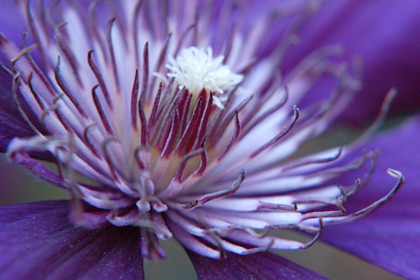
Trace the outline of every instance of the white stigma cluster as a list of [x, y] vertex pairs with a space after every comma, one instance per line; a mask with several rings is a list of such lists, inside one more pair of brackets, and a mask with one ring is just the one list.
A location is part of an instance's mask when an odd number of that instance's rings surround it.
[[227, 66], [223, 64], [224, 56], [220, 56], [213, 58], [213, 51], [211, 47], [207, 47], [206, 51], [193, 46], [183, 50], [176, 58], [170, 57], [169, 59], [169, 63], [165, 65], [170, 71], [167, 75], [172, 78], [173, 77], [180, 87], [188, 89], [192, 94], [197, 94], [204, 89], [210, 92], [214, 92], [222, 95], [226, 90], [230, 89], [240, 83], [243, 79], [243, 75], [237, 74], [231, 71]]

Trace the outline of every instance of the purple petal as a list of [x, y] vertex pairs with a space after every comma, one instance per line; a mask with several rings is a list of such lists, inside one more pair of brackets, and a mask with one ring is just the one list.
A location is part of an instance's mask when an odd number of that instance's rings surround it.
[[[12, 93], [12, 77], [5, 73], [0, 67], [0, 152], [5, 152], [10, 141], [15, 137], [19, 137], [23, 138], [33, 136], [34, 132], [33, 131], [25, 120], [21, 116], [21, 114], [17, 108], [15, 99]], [[29, 109], [26, 103], [22, 103], [22, 104], [28, 112]], [[0, 51], [0, 62], [5, 61], [2, 57]]]
[[284, 279], [329, 279], [321, 275], [306, 268], [300, 266], [273, 253], [267, 252], [259, 253], [243, 256], [229, 253], [227, 259], [222, 260], [207, 258], [186, 249], [189, 256], [192, 261], [197, 273], [199, 279]]
[[[21, 46], [22, 38], [22, 32], [25, 27], [25, 22], [19, 6], [14, 0], [3, 0], [1, 4], [0, 15], [0, 32], [8, 38], [12, 40]], [[16, 18], [20, 16], [22, 17], [19, 20]]]
[[[10, 141], [15, 137], [25, 138], [33, 136], [34, 132], [26, 120], [23, 119], [16, 105], [16, 99], [12, 92], [12, 84], [13, 78], [11, 73], [6, 73], [6, 71], [0, 67], [0, 152], [5, 152]], [[2, 51], [2, 46], [5, 42], [1, 38], [5, 37], [7, 41], [14, 42], [19, 48], [23, 48], [22, 37], [23, 30], [27, 29], [24, 17], [20, 8], [16, 1], [10, 0], [6, 0], [1, 2], [0, 15], [0, 63], [10, 69], [10, 59]], [[31, 115], [29, 105], [21, 98], [19, 98], [21, 108]], [[34, 126], [41, 127], [37, 119], [31, 117], [31, 121]], [[51, 157], [47, 155], [41, 155], [42, 159], [51, 160]], [[34, 43], [29, 37], [28, 44]], [[36, 59], [36, 52], [34, 59]]]
[[420, 146], [418, 140], [420, 136], [420, 115], [399, 128], [385, 133], [368, 146], [373, 147], [378, 147], [382, 150], [382, 154], [378, 155], [376, 171], [370, 182], [365, 189], [349, 199], [345, 206], [349, 210], [363, 208], [387, 192], [396, 180], [384, 172], [388, 167], [401, 171], [406, 177], [406, 183], [398, 194], [390, 201], [374, 213], [352, 223], [327, 227], [321, 238], [326, 241], [359, 256], [364, 259], [399, 275], [412, 279], [420, 279], [420, 267], [417, 262], [420, 258], [420, 205], [419, 201], [420, 191], [418, 184], [420, 177]]
[[[15, 110], [11, 109], [15, 106], [9, 107], [8, 109], [4, 108], [9, 104], [10, 106], [10, 99], [0, 106], [0, 152], [5, 152], [10, 141], [15, 137], [27, 137], [33, 135], [33, 133], [23, 120], [19, 118], [20, 114]], [[0, 103], [2, 103], [5, 98], [2, 98], [7, 94], [0, 88]], [[7, 96], [12, 97], [8, 93]]]
[[[11, 140], [16, 137], [19, 138], [28, 138], [35, 135], [35, 133], [29, 124], [27, 120], [24, 120], [15, 103], [13, 95], [10, 91], [11, 85], [11, 80], [9, 88], [5, 88], [1, 82], [2, 78], [2, 71], [0, 68], [0, 152], [2, 153], [6, 152], [8, 146]], [[35, 156], [36, 158], [48, 161], [54, 161], [51, 153], [47, 152], [35, 152], [30, 154], [31, 156]], [[21, 106], [31, 117], [31, 113], [28, 104], [21, 100]], [[32, 117], [31, 120], [32, 124], [37, 126], [40, 131], [44, 131], [44, 129], [40, 126], [39, 121]], [[7, 80], [10, 77], [6, 77]]]
[[129, 227], [120, 228], [111, 226], [101, 229], [89, 231], [81, 228], [76, 228], [68, 222], [69, 206], [67, 201], [45, 201], [4, 207], [0, 207], [0, 279], [143, 279], [142, 259], [139, 247], [139, 239], [140, 235], [137, 229]]
[[[15, 103], [15, 99], [11, 91], [12, 85], [12, 77], [7, 74], [0, 68], [0, 152], [5, 152], [10, 141], [15, 137], [21, 137], [21, 138], [33, 136], [34, 133], [27, 123], [22, 117]], [[0, 50], [0, 62], [4, 61]]]
[[[322, 47], [340, 43], [344, 48], [344, 56], [350, 64], [355, 56], [361, 57], [363, 64], [362, 77], [363, 87], [343, 117], [348, 120], [361, 124], [366, 120], [372, 120], [377, 114], [383, 99], [390, 88], [395, 86], [398, 90], [398, 95], [391, 109], [391, 113], [406, 113], [411, 110], [420, 110], [420, 86], [418, 78], [420, 74], [420, 58], [418, 51], [420, 44], [420, 6], [416, 0], [399, 1], [387, 0], [382, 1], [370, 0], [361, 1], [347, 0], [327, 1], [316, 14], [307, 21], [299, 34], [299, 44], [292, 47], [290, 52], [285, 56], [283, 69], [288, 71], [294, 67], [296, 63], [312, 52]], [[327, 81], [317, 87], [315, 92], [305, 99], [305, 104], [312, 104], [314, 99], [319, 99], [323, 94], [331, 91], [324, 89], [335, 86]], [[338, 59], [342, 59], [341, 55]]]

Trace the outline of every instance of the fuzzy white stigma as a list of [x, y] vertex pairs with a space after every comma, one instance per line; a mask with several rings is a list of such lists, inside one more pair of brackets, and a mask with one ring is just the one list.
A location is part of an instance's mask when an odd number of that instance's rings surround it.
[[204, 89], [210, 92], [214, 92], [219, 94], [223, 94], [227, 90], [239, 84], [243, 79], [243, 75], [237, 74], [231, 71], [227, 66], [223, 64], [224, 56], [220, 56], [213, 58], [213, 51], [211, 47], [207, 47], [206, 51], [193, 46], [185, 49], [176, 58], [170, 57], [169, 59], [169, 63], [165, 65], [170, 71], [167, 75], [172, 78], [173, 76], [182, 89], [184, 87], [192, 93], [198, 94], [202, 90]]

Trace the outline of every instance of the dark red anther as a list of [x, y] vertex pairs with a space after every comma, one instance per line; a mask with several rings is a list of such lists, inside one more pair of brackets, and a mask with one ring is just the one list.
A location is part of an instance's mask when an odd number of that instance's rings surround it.
[[96, 108], [101, 120], [104, 127], [108, 134], [115, 136], [113, 135], [115, 135], [113, 131], [110, 123], [105, 113], [98, 97], [96, 93], [96, 89], [100, 86], [98, 85], [97, 85], [92, 88], [92, 97]]
[[180, 124], [179, 119], [179, 113], [176, 109], [174, 112], [171, 129], [169, 133], [166, 138], [167, 140], [164, 146], [161, 156], [163, 158], [168, 158], [172, 151], [178, 132]]
[[176, 174], [174, 178], [177, 182], [182, 183], [182, 178], [183, 172], [185, 168], [188, 161], [192, 158], [199, 154], [201, 154], [204, 149], [202, 148], [198, 150], [196, 150], [184, 156], [179, 166]]
[[76, 108], [79, 113], [84, 117], [86, 118], [88, 117], [86, 113], [81, 106], [81, 105], [78, 101], [73, 95], [65, 84], [60, 74], [60, 57], [58, 57], [57, 62], [55, 69], [55, 79], [57, 83], [64, 93], [70, 100]]
[[95, 63], [92, 57], [92, 55], [94, 52], [94, 50], [92, 50], [88, 52], [88, 63], [90, 67], [98, 82], [99, 86], [100, 86], [103, 93], [106, 101], [109, 107], [112, 109], [112, 103], [109, 92], [104, 79], [98, 68]]
[[146, 42], [144, 47], [143, 54], [143, 78], [142, 82], [143, 82], [142, 88], [142, 92], [146, 92], [148, 88], [149, 69], [149, 46], [148, 42]]
[[226, 197], [234, 194], [239, 188], [241, 184], [245, 178], [245, 171], [242, 169], [239, 174], [237, 179], [232, 185], [232, 187], [226, 190], [221, 191], [209, 194], [206, 195], [194, 201], [183, 206], [184, 209], [190, 209], [199, 206], [203, 205], [208, 202], [212, 200]]
[[136, 71], [133, 84], [131, 95], [131, 104], [130, 102], [131, 108], [131, 120], [132, 126], [136, 131], [137, 129], [137, 108], [139, 89], [139, 74], [137, 68]]
[[70, 67], [74, 75], [74, 76], [80, 87], [84, 87], [82, 82], [78, 71], [80, 67], [79, 63], [72, 50], [69, 46], [68, 42], [65, 42], [63, 38], [63, 34], [59, 32], [60, 29], [64, 27], [67, 23], [62, 23], [55, 28], [55, 39], [57, 43], [57, 45], [63, 54], [69, 64]]
[[206, 95], [205, 91], [198, 96], [197, 102], [192, 115], [188, 123], [187, 127], [180, 138], [180, 140], [175, 150], [181, 155], [181, 154], [190, 152], [193, 148], [193, 145], [197, 136], [197, 132], [204, 112], [204, 110]]
[[144, 110], [144, 105], [143, 105], [141, 100], [139, 100], [138, 103], [138, 109], [140, 118], [141, 132], [141, 145], [143, 146], [147, 146], [148, 142], [148, 128], [147, 121]]
[[[213, 104], [213, 97], [214, 99], [213, 93], [210, 93], [203, 115], [201, 119], [200, 125], [195, 142], [193, 148], [194, 149], [196, 149], [200, 147], [207, 132], [207, 127], [210, 115], [212, 110]], [[204, 93], [202, 94], [206, 94], [204, 89]]]
[[153, 105], [152, 110], [150, 114], [149, 121], [149, 129], [151, 129], [150, 125], [151, 126], [154, 125], [156, 118], [157, 112], [159, 105], [160, 100], [162, 91], [162, 83], [160, 83], [159, 86], [155, 99]]

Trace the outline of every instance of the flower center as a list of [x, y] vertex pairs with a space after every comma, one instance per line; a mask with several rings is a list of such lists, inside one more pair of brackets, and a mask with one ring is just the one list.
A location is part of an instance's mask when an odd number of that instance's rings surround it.
[[232, 72], [227, 65], [223, 65], [224, 57], [223, 55], [213, 58], [213, 51], [211, 47], [207, 47], [205, 51], [196, 47], [192, 46], [182, 50], [181, 54], [175, 58], [171, 57], [169, 59], [169, 63], [165, 65], [170, 71], [167, 75], [174, 78], [177, 83], [183, 88], [184, 87], [189, 90], [191, 94], [197, 94], [204, 89], [207, 91], [222, 94], [227, 90], [239, 84], [243, 79], [243, 75]]

